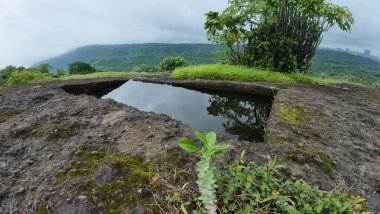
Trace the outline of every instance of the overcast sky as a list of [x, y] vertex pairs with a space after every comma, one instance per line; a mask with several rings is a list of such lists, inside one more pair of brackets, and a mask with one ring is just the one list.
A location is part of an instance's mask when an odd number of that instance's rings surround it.
[[[204, 14], [211, 10], [219, 11], [226, 7], [228, 0], [102, 0], [0, 0], [0, 68], [10, 64], [29, 66], [41, 60], [62, 54], [77, 47], [93, 44], [114, 44], [160, 42], [180, 43], [185, 42], [195, 42], [200, 43], [207, 42], [205, 31], [203, 30]], [[380, 55], [380, 0], [333, 0], [333, 2], [349, 6], [356, 19], [356, 23], [353, 27], [351, 34], [334, 29], [325, 34], [322, 46], [327, 47], [348, 48], [356, 50], [371, 49], [373, 53]]]

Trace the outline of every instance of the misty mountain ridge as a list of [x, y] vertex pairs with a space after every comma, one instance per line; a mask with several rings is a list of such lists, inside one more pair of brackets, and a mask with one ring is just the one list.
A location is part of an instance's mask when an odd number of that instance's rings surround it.
[[[131, 71], [133, 67], [141, 64], [152, 65], [158, 65], [163, 58], [167, 56], [182, 56], [186, 58], [190, 65], [195, 65], [220, 63], [226, 60], [221, 55], [216, 53], [226, 49], [222, 47], [212, 44], [176, 44], [154, 43], [148, 43], [144, 44], [129, 44], [107, 45], [92, 45], [81, 47], [57, 57], [52, 58], [38, 63], [36, 65], [47, 63], [52, 66], [52, 70], [61, 69], [67, 70], [67, 64], [77, 61], [81, 61], [89, 63], [99, 70], [108, 71]], [[312, 61], [312, 65], [310, 69], [310, 73], [317, 76], [345, 79], [349, 81], [365, 84], [378, 84], [380, 79], [380, 62], [367, 58], [329, 49], [318, 49]]]

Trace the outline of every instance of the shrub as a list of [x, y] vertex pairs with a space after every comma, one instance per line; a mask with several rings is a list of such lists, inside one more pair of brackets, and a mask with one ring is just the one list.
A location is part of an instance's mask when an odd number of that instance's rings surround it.
[[61, 69], [57, 69], [55, 74], [53, 74], [54, 79], [55, 78], [59, 78], [65, 75], [65, 71]]
[[22, 85], [30, 83], [44, 81], [53, 79], [50, 75], [46, 73], [36, 72], [28, 70], [23, 70], [25, 71], [20, 71], [12, 73], [6, 83], [7, 86], [15, 86]]
[[187, 62], [184, 57], [177, 56], [175, 57], [167, 57], [162, 60], [160, 64], [160, 68], [163, 70], [168, 71], [172, 71], [176, 69], [178, 67], [182, 67], [187, 66], [188, 63]]
[[70, 76], [72, 74], [86, 74], [95, 73], [96, 71], [96, 69], [89, 64], [84, 62], [82, 62], [76, 61], [78, 62], [74, 62], [68, 65], [69, 69]]
[[39, 72], [44, 73], [50, 73], [51, 67], [51, 65], [49, 64], [42, 64], [40, 65], [36, 68]]

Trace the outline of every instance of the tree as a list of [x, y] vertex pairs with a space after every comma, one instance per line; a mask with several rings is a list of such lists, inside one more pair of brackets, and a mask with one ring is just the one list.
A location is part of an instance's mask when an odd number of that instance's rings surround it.
[[51, 65], [49, 64], [42, 64], [38, 66], [37, 69], [39, 72], [44, 73], [50, 73]]
[[69, 73], [72, 74], [87, 74], [96, 72], [96, 69], [89, 64], [84, 62], [82, 62], [76, 61], [78, 62], [74, 62], [68, 65], [69, 69]]
[[174, 68], [181, 67], [187, 66], [187, 64], [188, 64], [184, 57], [176, 56], [174, 57], [167, 57], [162, 60], [160, 64], [161, 69], [167, 71], [172, 71], [176, 69]]
[[222, 13], [214, 12], [210, 12], [206, 14], [207, 19], [205, 23], [205, 28], [207, 31], [209, 40], [215, 43], [224, 45], [229, 47], [229, 60], [231, 64], [262, 67], [284, 72], [293, 72], [295, 71], [306, 72], [310, 66], [310, 62], [315, 53], [316, 49], [322, 41], [322, 33], [327, 31], [333, 26], [337, 24], [342, 31], [349, 31], [354, 21], [351, 13], [347, 7], [341, 7], [331, 3], [326, 0], [230, 0], [229, 5]]

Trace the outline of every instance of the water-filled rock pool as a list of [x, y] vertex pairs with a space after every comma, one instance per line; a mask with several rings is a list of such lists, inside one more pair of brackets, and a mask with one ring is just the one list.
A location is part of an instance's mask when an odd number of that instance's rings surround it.
[[147, 83], [131, 80], [118, 88], [103, 96], [102, 99], [113, 99], [118, 102], [131, 106], [143, 111], [166, 114], [177, 120], [181, 121], [197, 130], [205, 132], [213, 131], [220, 133], [229, 138], [243, 140], [259, 142], [263, 141], [264, 130], [271, 108], [273, 99], [268, 97], [208, 90], [196, 90], [159, 84]]

